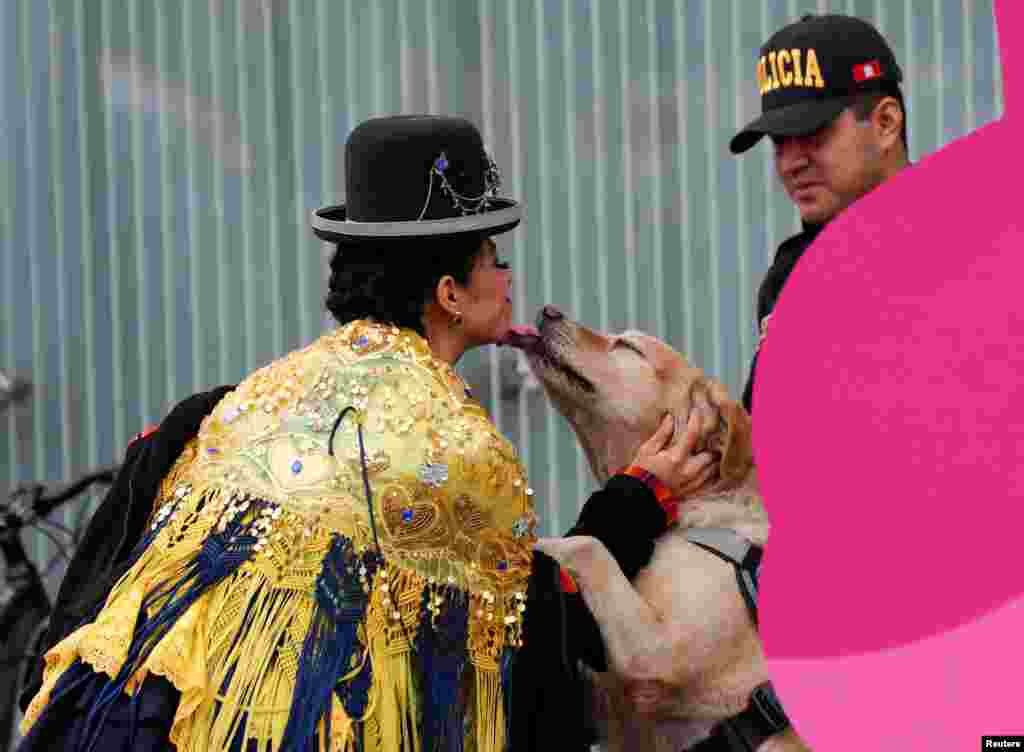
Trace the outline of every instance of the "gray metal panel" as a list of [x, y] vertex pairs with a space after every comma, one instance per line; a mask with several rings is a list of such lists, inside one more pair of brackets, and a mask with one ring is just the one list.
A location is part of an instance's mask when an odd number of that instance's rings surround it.
[[[992, 3], [966, 0], [702, 1], [425, 0], [344, 1], [200, 0], [160, 5], [132, 0], [13, 0], [0, 6], [2, 198], [0, 219], [0, 369], [31, 377], [37, 386], [35, 402], [0, 418], [0, 489], [28, 479], [56, 481], [118, 458], [129, 438], [194, 390], [232, 382], [278, 355], [313, 339], [324, 325], [325, 248], [308, 232], [307, 214], [318, 205], [343, 199], [341, 146], [354, 124], [371, 115], [421, 111], [462, 113], [478, 122], [504, 174], [508, 192], [527, 201], [527, 220], [499, 243], [516, 268], [515, 298], [521, 321], [549, 301], [600, 328], [639, 327], [665, 338], [737, 393], [754, 347], [754, 293], [778, 243], [798, 227], [795, 211], [777, 188], [768, 147], [736, 160], [725, 150], [729, 137], [759, 110], [753, 69], [758, 47], [775, 28], [809, 10], [861, 13], [881, 25], [906, 68], [912, 153], [918, 158], [998, 117], [1003, 109]], [[499, 425], [523, 451], [547, 532], [563, 530], [594, 484], [568, 427], [525, 378], [513, 353], [492, 349], [468, 354], [459, 368], [475, 383]]]

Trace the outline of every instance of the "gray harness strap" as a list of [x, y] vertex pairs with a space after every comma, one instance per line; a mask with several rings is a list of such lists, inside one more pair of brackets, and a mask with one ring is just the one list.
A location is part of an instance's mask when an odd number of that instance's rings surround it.
[[[770, 682], [766, 682], [753, 690], [747, 709], [717, 724], [708, 738], [690, 748], [690, 752], [753, 752], [769, 737], [786, 729], [790, 724]], [[762, 549], [730, 529], [718, 528], [690, 528], [685, 532], [688, 540], [724, 560], [733, 564], [740, 592], [743, 596], [755, 628], [758, 626], [757, 605], [758, 586]]]
[[734, 565], [739, 589], [745, 601], [753, 623], [757, 628], [758, 624], [757, 604], [758, 586], [762, 549], [734, 531], [726, 528], [690, 528], [685, 532], [688, 540]]

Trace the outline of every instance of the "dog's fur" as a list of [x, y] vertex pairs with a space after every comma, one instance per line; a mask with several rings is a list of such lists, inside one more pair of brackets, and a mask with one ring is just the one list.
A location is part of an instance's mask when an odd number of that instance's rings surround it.
[[[751, 449], [750, 420], [746, 412], [727, 392], [665, 343], [640, 333], [604, 335], [562, 317], [541, 317], [540, 342], [527, 350], [530, 365], [557, 409], [570, 422], [600, 483], [631, 462], [639, 447], [654, 433], [666, 411], [673, 413], [676, 428], [673, 441], [682, 440], [690, 413], [696, 411], [701, 420], [699, 448], [713, 452], [718, 469], [702, 490], [681, 505], [679, 523], [659, 538], [650, 564], [630, 583], [600, 541], [586, 537], [542, 539], [537, 546], [573, 573], [606, 641], [609, 672], [591, 677], [607, 716], [604, 745], [610, 750], [682, 750], [706, 736], [717, 722], [746, 708], [752, 689], [768, 679], [762, 647], [737, 585], [733, 566], [685, 539], [686, 527], [730, 527], [756, 544], [765, 544], [770, 526], [761, 503]], [[762, 743], [761, 752], [807, 750], [792, 728]]]

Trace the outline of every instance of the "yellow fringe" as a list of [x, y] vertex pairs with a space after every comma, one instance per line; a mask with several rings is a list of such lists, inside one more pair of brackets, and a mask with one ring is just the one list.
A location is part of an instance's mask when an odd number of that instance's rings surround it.
[[[388, 566], [378, 572], [367, 613], [366, 632], [374, 677], [366, 718], [374, 721], [365, 725], [364, 744], [366, 752], [421, 752], [422, 742], [419, 736], [418, 716], [420, 712], [414, 682], [410, 640], [414, 640], [420, 617], [420, 604], [424, 585], [422, 577]], [[394, 618], [397, 611], [399, 619]]]
[[374, 733], [367, 734], [365, 752], [421, 752], [422, 746], [417, 722], [419, 710], [413, 684], [413, 672], [408, 651], [397, 654], [385, 654], [374, 661], [374, 689], [378, 696], [373, 721]]
[[475, 675], [475, 731], [477, 752], [503, 752], [505, 740], [505, 722], [503, 706], [503, 695], [498, 671], [483, 670], [476, 666]]

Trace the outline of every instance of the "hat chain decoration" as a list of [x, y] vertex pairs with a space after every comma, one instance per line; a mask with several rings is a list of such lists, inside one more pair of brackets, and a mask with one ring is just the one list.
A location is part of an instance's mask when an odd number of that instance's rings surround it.
[[501, 184], [500, 172], [492, 157], [485, 152], [487, 167], [484, 174], [484, 191], [476, 197], [464, 196], [456, 191], [445, 174], [450, 164], [447, 158], [446, 153], [442, 151], [432, 164], [429, 173], [428, 192], [417, 221], [422, 220], [427, 210], [431, 198], [435, 175], [440, 178], [440, 186], [443, 193], [448, 196], [454, 206], [464, 216], [471, 214], [477, 214], [488, 209], [492, 199], [498, 196], [498, 190]]

